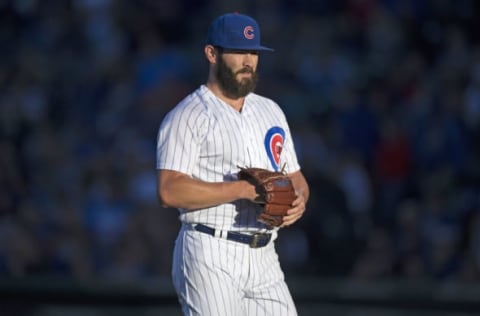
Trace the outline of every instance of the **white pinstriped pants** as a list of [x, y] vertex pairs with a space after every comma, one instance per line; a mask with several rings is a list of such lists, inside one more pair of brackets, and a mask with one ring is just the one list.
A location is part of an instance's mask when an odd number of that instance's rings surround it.
[[176, 240], [173, 258], [172, 275], [174, 284], [184, 315], [227, 316], [263, 315], [286, 316], [297, 315], [294, 303], [285, 281], [274, 246], [273, 241], [264, 247], [254, 249], [245, 244], [214, 237], [204, 233], [196, 231], [187, 225], [183, 225]]

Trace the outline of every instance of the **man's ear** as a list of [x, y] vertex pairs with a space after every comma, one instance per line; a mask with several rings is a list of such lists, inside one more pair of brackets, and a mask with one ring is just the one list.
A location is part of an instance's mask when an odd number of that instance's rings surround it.
[[211, 65], [216, 63], [216, 59], [218, 52], [216, 48], [214, 46], [210, 45], [206, 45], [204, 49], [205, 56]]

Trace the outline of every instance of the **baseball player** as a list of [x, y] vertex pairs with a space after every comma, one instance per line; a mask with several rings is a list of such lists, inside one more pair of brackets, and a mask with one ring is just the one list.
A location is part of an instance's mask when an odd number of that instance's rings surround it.
[[[274, 245], [279, 229], [294, 223], [303, 216], [309, 194], [308, 185], [300, 169], [286, 117], [278, 105], [273, 101], [254, 93], [257, 80], [257, 67], [260, 51], [273, 51], [260, 45], [260, 28], [252, 17], [236, 13], [222, 15], [215, 19], [209, 27], [204, 53], [209, 65], [208, 81], [185, 98], [165, 116], [159, 130], [157, 144], [158, 196], [163, 206], [178, 208], [182, 225], [175, 243], [172, 274], [174, 286], [185, 315], [297, 315], [296, 309], [282, 272]], [[247, 181], [238, 179], [239, 167], [257, 167], [287, 173], [291, 180], [296, 195], [279, 227], [271, 227], [256, 219], [262, 207], [254, 202], [258, 195], [256, 186]]]

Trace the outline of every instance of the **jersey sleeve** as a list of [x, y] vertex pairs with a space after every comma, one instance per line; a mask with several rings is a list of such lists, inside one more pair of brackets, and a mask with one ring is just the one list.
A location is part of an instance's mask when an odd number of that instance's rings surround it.
[[167, 114], [160, 126], [157, 139], [156, 166], [157, 169], [165, 169], [177, 171], [186, 174], [191, 175], [195, 163], [198, 159], [200, 148], [198, 130], [196, 127], [200, 118], [198, 114], [194, 111], [183, 108], [178, 108]]

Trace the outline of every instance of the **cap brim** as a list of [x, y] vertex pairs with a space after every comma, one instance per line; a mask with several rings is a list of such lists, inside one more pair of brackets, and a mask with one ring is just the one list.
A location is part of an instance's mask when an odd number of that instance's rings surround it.
[[255, 46], [247, 47], [243, 46], [239, 47], [229, 46], [217, 45], [213, 45], [215, 46], [219, 46], [225, 49], [245, 51], [267, 51], [274, 52], [274, 49], [263, 46]]
[[262, 46], [261, 45], [259, 50], [262, 51], [267, 51], [274, 52], [274, 49]]

